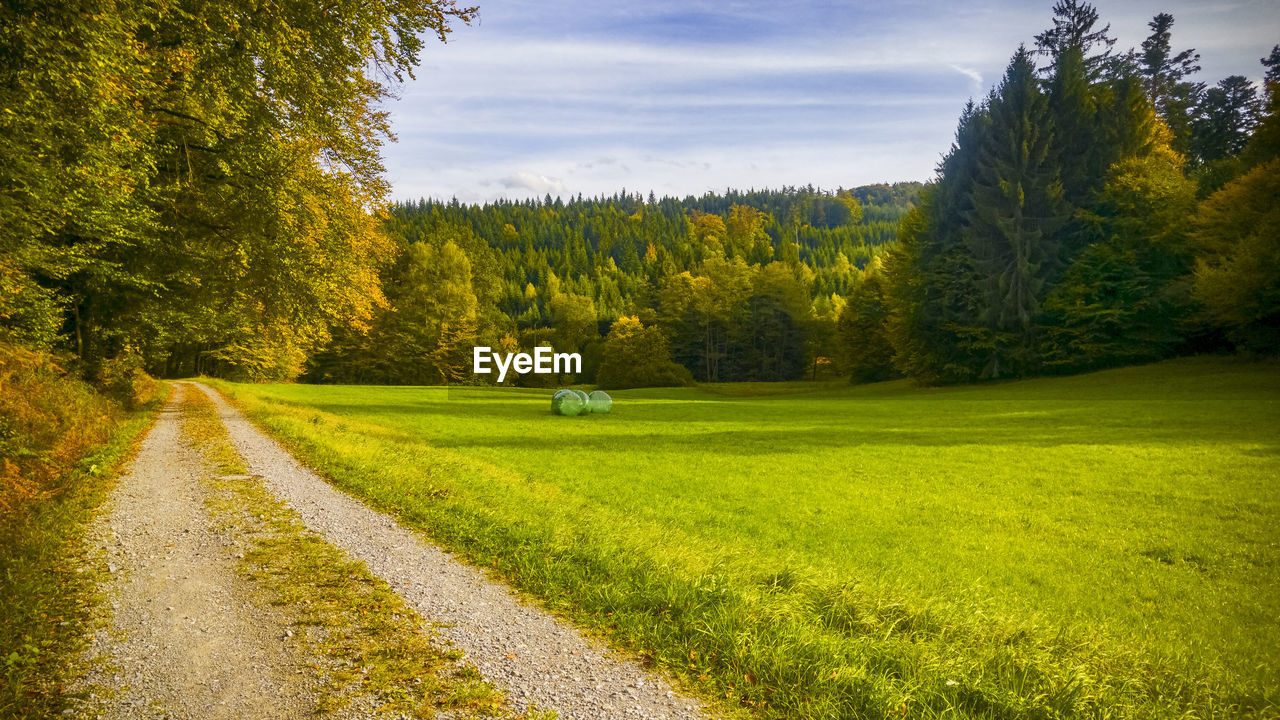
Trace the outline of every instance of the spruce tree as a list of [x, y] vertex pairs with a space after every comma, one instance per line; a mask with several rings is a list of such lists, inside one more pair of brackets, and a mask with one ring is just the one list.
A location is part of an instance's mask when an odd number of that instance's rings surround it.
[[1086, 73], [1091, 80], [1099, 78], [1111, 60], [1110, 49], [1117, 41], [1109, 35], [1110, 25], [1105, 25], [1099, 30], [1093, 29], [1098, 20], [1098, 11], [1091, 3], [1074, 0], [1058, 0], [1053, 7], [1053, 27], [1035, 36], [1037, 53], [1051, 59], [1045, 70], [1046, 74], [1052, 76], [1059, 60], [1070, 49], [1077, 49], [1084, 59]]
[[972, 190], [973, 208], [968, 214], [965, 237], [981, 279], [984, 296], [978, 319], [985, 332], [976, 333], [971, 341], [979, 344], [986, 356], [982, 377], [996, 377], [1027, 372], [1034, 364], [1034, 320], [1045, 292], [1046, 277], [1057, 271], [1059, 265], [1057, 235], [1068, 214], [1051, 149], [1053, 123], [1047, 101], [1035, 78], [1035, 68], [1029, 52], [1021, 46], [1011, 61], [1002, 84], [989, 103], [991, 126], [978, 152], [977, 173]]
[[1243, 76], [1234, 75], [1226, 78], [1206, 92], [1200, 108], [1201, 115], [1194, 126], [1193, 145], [1199, 161], [1203, 163], [1209, 163], [1236, 155], [1242, 150], [1248, 141], [1250, 133], [1261, 115], [1261, 102], [1253, 83]]
[[1172, 132], [1174, 149], [1185, 154], [1189, 148], [1194, 109], [1204, 89], [1203, 83], [1186, 81], [1188, 76], [1200, 71], [1199, 60], [1201, 56], [1192, 49], [1183, 50], [1175, 54], [1171, 45], [1171, 29], [1175, 18], [1167, 13], [1159, 13], [1149, 24], [1152, 33], [1142, 44], [1142, 50], [1138, 57], [1147, 95]]
[[916, 209], [904, 217], [899, 231], [899, 243], [886, 260], [886, 276], [890, 279], [887, 294], [896, 310], [889, 318], [889, 336], [894, 348], [894, 364], [900, 371], [926, 382], [954, 382], [975, 379], [985, 360], [969, 340], [975, 332], [983, 294], [964, 237], [966, 219], [972, 208], [972, 185], [978, 169], [979, 148], [988, 133], [991, 119], [987, 108], [970, 102], [963, 110], [952, 147], [940, 164], [938, 181], [924, 192]]
[[1049, 85], [1049, 102], [1053, 118], [1054, 153], [1063, 187], [1064, 198], [1073, 205], [1084, 204], [1106, 167], [1098, 167], [1100, 163], [1094, 142], [1097, 131], [1097, 99], [1086, 75], [1083, 53], [1079, 48], [1073, 47], [1067, 49], [1059, 58]]

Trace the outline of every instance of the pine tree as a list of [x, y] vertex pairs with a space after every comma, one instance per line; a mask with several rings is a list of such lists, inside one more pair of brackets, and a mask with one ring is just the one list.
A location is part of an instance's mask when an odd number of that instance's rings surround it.
[[[1110, 28], [1109, 24], [1098, 30], [1093, 29], [1098, 20], [1098, 11], [1091, 3], [1074, 0], [1058, 0], [1053, 7], [1053, 27], [1035, 36], [1037, 53], [1048, 57], [1050, 61], [1044, 72], [1050, 76], [1055, 72], [1058, 60], [1070, 49], [1078, 50], [1083, 58], [1087, 76], [1092, 80], [1098, 79], [1111, 59], [1111, 48], [1117, 41], [1109, 35]], [[1095, 54], [1090, 53], [1096, 48], [1100, 50]]]
[[1086, 75], [1083, 54], [1078, 47], [1070, 47], [1060, 56], [1049, 84], [1049, 99], [1053, 120], [1054, 159], [1058, 166], [1065, 199], [1075, 206], [1083, 203], [1099, 180], [1100, 164], [1094, 143], [1097, 133], [1097, 101]]
[[989, 104], [991, 126], [979, 152], [977, 174], [972, 191], [973, 207], [967, 217], [966, 240], [983, 282], [984, 297], [979, 319], [986, 332], [974, 339], [983, 344], [987, 357], [982, 377], [996, 377], [1030, 370], [1034, 362], [1034, 320], [1045, 291], [1045, 277], [1056, 271], [1059, 263], [1056, 233], [1067, 219], [1061, 184], [1051, 155], [1052, 121], [1047, 102], [1036, 81], [1034, 65], [1026, 48], [1018, 48], [1001, 85]]
[[1261, 104], [1254, 84], [1243, 76], [1233, 75], [1224, 79], [1206, 92], [1200, 108], [1201, 115], [1194, 124], [1193, 147], [1200, 163], [1210, 163], [1237, 155], [1247, 143], [1251, 132], [1261, 114]]
[[1247, 167], [1253, 167], [1275, 158], [1280, 158], [1280, 45], [1275, 45], [1268, 56], [1260, 60], [1265, 69], [1264, 80], [1266, 84], [1265, 95], [1266, 99], [1263, 113], [1255, 127], [1248, 145], [1241, 157]]
[[1171, 130], [1174, 149], [1185, 154], [1189, 148], [1194, 109], [1204, 89], [1203, 83], [1186, 81], [1188, 76], [1200, 71], [1199, 60], [1201, 56], [1192, 49], [1183, 50], [1175, 54], [1171, 46], [1171, 29], [1175, 18], [1167, 13], [1159, 13], [1149, 24], [1152, 33], [1142, 44], [1142, 51], [1139, 55], [1140, 69], [1149, 99]]

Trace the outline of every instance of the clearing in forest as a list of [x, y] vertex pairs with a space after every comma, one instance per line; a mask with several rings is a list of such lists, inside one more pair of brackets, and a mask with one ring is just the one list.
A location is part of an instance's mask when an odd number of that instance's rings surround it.
[[772, 716], [821, 717], [837, 712], [986, 715], [1043, 711], [1071, 714], [1123, 707], [1138, 715], [1182, 713], [1274, 714], [1280, 682], [1280, 547], [1280, 373], [1275, 365], [1197, 358], [1073, 377], [930, 389], [899, 382], [859, 387], [800, 384], [736, 385], [619, 392], [611, 415], [564, 418], [549, 414], [550, 390], [219, 384], [259, 423], [344, 488], [482, 565], [493, 567], [546, 604], [632, 649], [712, 695]]

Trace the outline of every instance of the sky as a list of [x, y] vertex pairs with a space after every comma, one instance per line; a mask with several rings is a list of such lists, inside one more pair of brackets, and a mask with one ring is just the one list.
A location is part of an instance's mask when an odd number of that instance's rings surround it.
[[[881, 182], [929, 179], [951, 140], [965, 101], [983, 97], [998, 81], [1016, 47], [1050, 25], [1052, 0], [784, 2], [633, 0], [624, 3], [601, 0], [471, 0], [481, 7], [477, 23], [457, 26], [445, 45], [428, 37], [415, 78], [397, 88], [398, 99], [388, 103], [397, 140], [383, 150], [394, 200], [454, 197], [467, 203], [506, 198], [611, 194], [620, 190], [682, 197], [716, 190], [811, 185], [829, 189]], [[1173, 50], [1194, 47], [1202, 56], [1198, 79], [1211, 84], [1232, 73], [1261, 80], [1260, 60], [1280, 38], [1280, 0], [1167, 0], [1132, 2], [1098, 0], [1102, 24], [1109, 23], [1119, 49], [1140, 46], [1157, 11], [1174, 14]]]

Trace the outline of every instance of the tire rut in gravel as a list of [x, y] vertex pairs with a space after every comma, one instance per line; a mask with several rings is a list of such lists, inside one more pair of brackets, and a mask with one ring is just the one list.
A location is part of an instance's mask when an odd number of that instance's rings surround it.
[[253, 587], [235, 572], [235, 550], [216, 529], [205, 507], [206, 491], [201, 482], [209, 470], [201, 454], [183, 436], [179, 417], [183, 390], [178, 386], [115, 488], [106, 512], [99, 518], [95, 532], [101, 543], [110, 574], [105, 591], [113, 612], [92, 638], [89, 653], [99, 659], [83, 683], [89, 697], [85, 711], [106, 718], [200, 718], [212, 720], [290, 719], [312, 716], [315, 704], [311, 680], [297, 671], [300, 662], [285, 640], [286, 619], [253, 601]]

